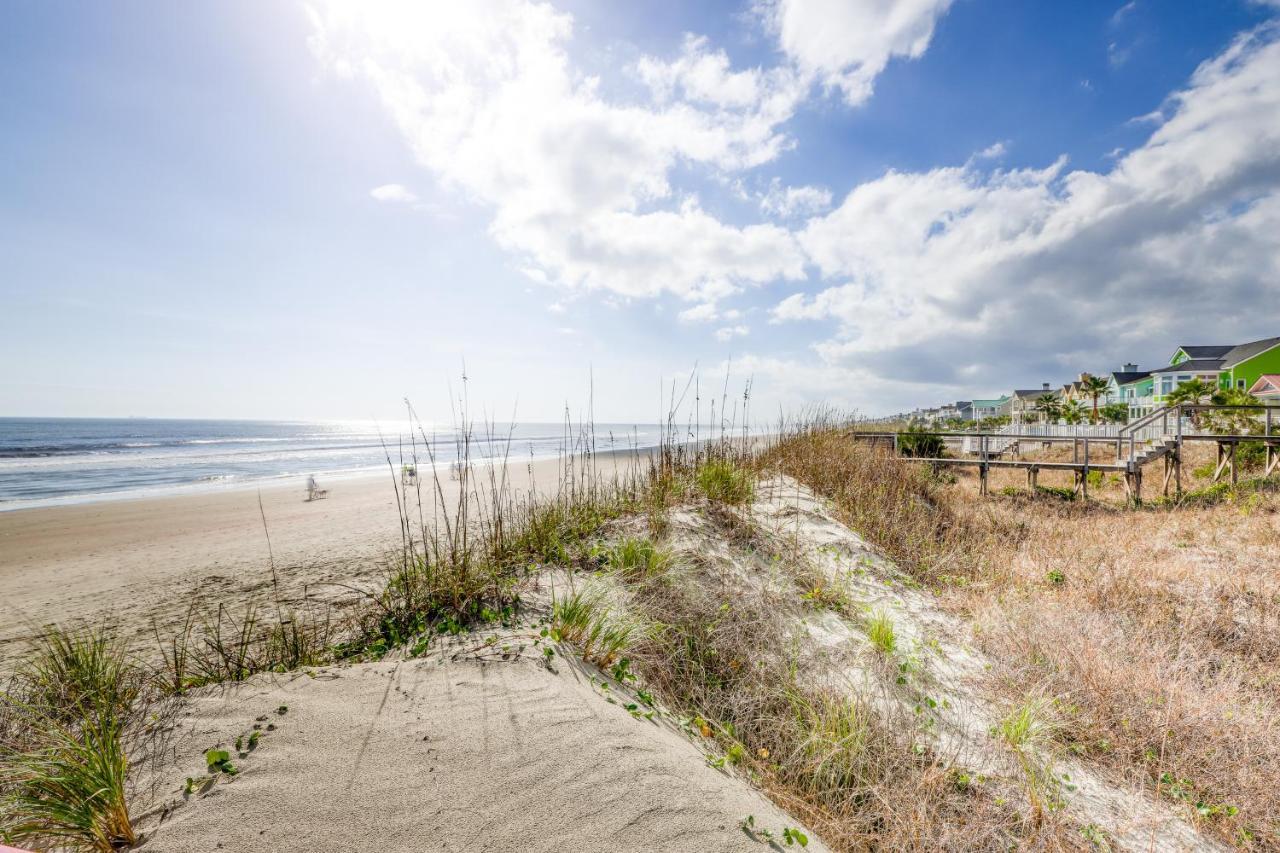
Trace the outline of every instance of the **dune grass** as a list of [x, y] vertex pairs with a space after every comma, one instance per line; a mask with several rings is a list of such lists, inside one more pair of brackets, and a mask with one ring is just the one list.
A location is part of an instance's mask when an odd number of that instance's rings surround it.
[[130, 726], [136, 722], [139, 697], [147, 686], [148, 675], [127, 659], [123, 645], [103, 630], [65, 631], [53, 629], [38, 640], [24, 666], [18, 670], [0, 700], [0, 838], [14, 843], [55, 844], [65, 849], [112, 851], [135, 843], [127, 802], [128, 761], [125, 746]]
[[892, 657], [897, 651], [898, 643], [895, 626], [889, 614], [881, 609], [875, 611], [868, 616], [865, 622], [865, 626], [867, 637], [873, 648], [881, 654], [887, 657]]
[[[1251, 489], [1247, 501], [1126, 511], [1066, 502], [978, 501], [960, 484], [850, 441], [841, 422], [823, 417], [780, 426], [769, 442], [713, 442], [692, 450], [671, 441], [632, 471], [603, 484], [587, 463], [567, 469], [554, 497], [513, 497], [499, 465], [476, 467], [461, 431], [462, 489], [437, 526], [420, 520], [444, 499], [439, 480], [397, 492], [403, 545], [388, 563], [386, 583], [341, 620], [312, 603], [193, 613], [174, 636], [156, 630], [163, 666], [135, 665], [106, 634], [53, 634], [5, 693], [0, 758], [1, 827], [10, 841], [103, 850], [130, 842], [126, 771], [130, 729], [148, 696], [325, 662], [368, 659], [424, 648], [436, 637], [518, 617], [526, 582], [550, 566], [569, 573], [603, 567], [627, 598], [623, 609], [589, 585], [555, 598], [549, 623], [553, 636], [603, 666], [627, 655], [662, 702], [692, 722], [690, 730], [838, 849], [980, 849], [1071, 846], [1054, 823], [1027, 819], [1023, 808], [956, 780], [970, 777], [926, 746], [919, 722], [805, 679], [814, 646], [796, 629], [796, 607], [819, 605], [840, 611], [843, 599], [798, 566], [804, 590], [745, 587], [698, 555], [674, 555], [661, 544], [673, 507], [690, 506], [724, 529], [747, 530], [756, 474], [779, 473], [796, 478], [828, 501], [833, 511], [956, 614], [972, 621], [1012, 709], [993, 731], [994, 739], [1024, 758], [1064, 750], [1134, 779], [1224, 841], [1249, 850], [1280, 846], [1280, 640], [1280, 581], [1266, 567], [1280, 563], [1280, 500], [1267, 488]], [[861, 623], [873, 648], [891, 658], [902, 643], [888, 612], [876, 611]], [[1027, 765], [1031, 812], [1042, 817], [1052, 799], [1044, 767]], [[612, 523], [640, 517], [651, 538], [628, 533], [601, 550], [599, 540]], [[758, 546], [749, 536], [725, 536], [747, 554]], [[435, 460], [425, 433], [420, 451]], [[1052, 709], [1034, 696], [1056, 696]]]
[[731, 458], [710, 458], [697, 467], [695, 480], [700, 491], [710, 500], [732, 505], [740, 505], [748, 502], [752, 499], [754, 491], [754, 476], [751, 471]]
[[1214, 489], [1214, 500], [1157, 501], [1137, 510], [1096, 503], [992, 499], [975, 501], [972, 478], [941, 479], [923, 465], [903, 464], [866, 446], [847, 441], [830, 422], [794, 429], [762, 453], [758, 466], [795, 477], [828, 500], [836, 515], [937, 595], [942, 606], [974, 622], [980, 647], [994, 663], [993, 677], [1024, 715], [1007, 721], [997, 739], [1022, 743], [1043, 716], [1026, 710], [1028, 689], [1056, 697], [1052, 726], [1041, 735], [1053, 748], [1097, 763], [1116, 775], [1142, 780], [1146, 788], [1210, 835], [1241, 850], [1280, 847], [1280, 702], [1273, 686], [1280, 682], [1280, 576], [1280, 500], [1273, 480]]

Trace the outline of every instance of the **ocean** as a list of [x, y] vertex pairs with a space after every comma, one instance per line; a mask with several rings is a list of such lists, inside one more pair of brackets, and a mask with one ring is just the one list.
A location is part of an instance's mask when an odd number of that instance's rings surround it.
[[[324, 422], [132, 419], [64, 419], [0, 418], [0, 511], [39, 506], [161, 494], [303, 478], [313, 474], [320, 480], [386, 470], [388, 451], [397, 470], [402, 456], [410, 462], [412, 450], [407, 424], [378, 424], [368, 421]], [[506, 457], [514, 464], [582, 449], [580, 433], [561, 424], [521, 423], [494, 426], [491, 441], [489, 427], [474, 427], [469, 453], [473, 460]], [[596, 452], [657, 446], [662, 432], [657, 424], [596, 424], [594, 430]], [[458, 458], [459, 437], [454, 429], [426, 428], [438, 464], [446, 465]], [[414, 430], [420, 467], [429, 465], [421, 434]]]

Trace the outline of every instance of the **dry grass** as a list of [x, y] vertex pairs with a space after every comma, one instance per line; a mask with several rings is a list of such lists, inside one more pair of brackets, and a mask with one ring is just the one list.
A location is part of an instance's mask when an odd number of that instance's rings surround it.
[[[743, 559], [766, 559], [747, 512], [755, 473], [777, 470], [805, 484], [830, 502], [836, 515], [971, 624], [1011, 710], [998, 733], [1017, 754], [1072, 753], [1120, 780], [1135, 780], [1225, 841], [1254, 850], [1280, 847], [1280, 577], [1280, 498], [1259, 491], [1212, 506], [1125, 510], [1114, 504], [997, 495], [980, 502], [969, 479], [944, 477], [851, 442], [836, 424], [821, 421], [785, 427], [767, 445], [724, 441], [692, 450], [671, 442], [627, 475], [602, 484], [589, 465], [568, 467], [557, 497], [547, 500], [513, 499], [500, 467], [464, 466], [460, 497], [437, 516], [440, 482], [400, 493], [402, 546], [391, 562], [386, 585], [338, 625], [323, 610], [271, 608], [191, 617], [176, 637], [158, 637], [166, 665], [139, 670], [94, 642], [50, 647], [29, 682], [8, 692], [10, 704], [52, 689], [53, 721], [80, 737], [81, 753], [59, 747], [56, 727], [10, 751], [6, 773], [21, 774], [42, 754], [90, 772], [122, 766], [126, 738], [92, 741], [94, 709], [105, 703], [136, 710], [141, 696], [323, 661], [419, 652], [437, 636], [515, 617], [526, 579], [548, 567], [606, 570], [630, 597], [625, 620], [591, 590], [556, 600], [552, 615], [554, 634], [606, 667], [626, 653], [664, 704], [685, 713], [692, 735], [725, 756], [836, 849], [1056, 849], [1086, 846], [1076, 829], [1044, 816], [1051, 793], [1033, 786], [1025, 803], [1002, 799], [924, 744], [916, 718], [841, 692], [810, 674], [822, 669], [796, 615], [808, 608], [848, 609], [838, 590], [796, 566], [788, 588], [748, 583], [708, 554], [673, 556], [636, 533], [605, 552], [596, 547], [603, 527], [624, 516], [639, 517], [654, 540], [668, 534], [674, 511], [696, 509]], [[888, 614], [870, 613], [861, 626], [887, 659], [900, 643]], [[127, 813], [102, 833], [76, 835], [90, 848], [129, 825]], [[22, 716], [11, 712], [1, 722], [11, 734]], [[469, 461], [464, 430], [458, 456]]]
[[1030, 684], [1057, 698], [1058, 728], [1053, 736], [1062, 748], [1100, 765], [1116, 778], [1136, 781], [1223, 841], [1251, 850], [1280, 847], [1280, 498], [1267, 491], [1243, 491], [1216, 505], [1125, 510], [1106, 504], [996, 496], [980, 502], [970, 478], [939, 479], [923, 466], [903, 464], [842, 439], [834, 430], [814, 430], [782, 441], [765, 455], [764, 464], [796, 477], [827, 497], [843, 520], [937, 592], [946, 608], [972, 618], [981, 649], [997, 664], [993, 676], [1016, 703]]
[[[678, 556], [661, 575], [629, 576], [630, 606], [659, 625], [628, 649], [647, 687], [684, 718], [691, 735], [735, 765], [836, 850], [945, 850], [1008, 849], [1011, 845], [1052, 843], [1053, 831], [1026, 825], [1018, 808], [958, 776], [948, 759], [927, 748], [919, 717], [835, 688], [817, 674], [830, 671], [826, 653], [815, 646], [798, 615], [804, 607], [793, 586], [758, 585], [721, 561], [695, 553]], [[751, 560], [750, 548], [737, 550], [740, 560]]]

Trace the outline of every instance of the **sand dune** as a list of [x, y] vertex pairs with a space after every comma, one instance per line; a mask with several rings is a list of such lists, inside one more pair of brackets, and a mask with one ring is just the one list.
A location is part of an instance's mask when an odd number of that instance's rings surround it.
[[[709, 766], [699, 748], [665, 720], [637, 719], [591, 684], [589, 671], [561, 659], [554, 672], [527, 656], [507, 663], [441, 662], [436, 658], [325, 669], [311, 676], [264, 677], [193, 700], [186, 708], [173, 756], [154, 778], [158, 802], [144, 825], [154, 851], [258, 850], [503, 851], [626, 850], [719, 851], [767, 849], [738, 826], [747, 815], [776, 834], [794, 823], [742, 780]], [[229, 748], [262, 714], [274, 728], [238, 764], [241, 771], [186, 799], [181, 793], [185, 778], [204, 773], [204, 750], [219, 744]], [[826, 849], [812, 838], [808, 850]]]

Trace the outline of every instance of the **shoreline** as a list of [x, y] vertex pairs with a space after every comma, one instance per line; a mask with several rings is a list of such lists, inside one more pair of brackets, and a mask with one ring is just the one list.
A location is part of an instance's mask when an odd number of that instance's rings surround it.
[[[178, 625], [194, 601], [235, 608], [273, 594], [272, 585], [283, 598], [300, 601], [304, 596], [340, 605], [381, 584], [385, 556], [399, 547], [401, 537], [396, 488], [385, 471], [346, 478], [319, 478], [329, 496], [306, 502], [303, 478], [263, 485], [30, 508], [0, 513], [0, 660], [8, 658], [43, 626], [88, 621], [117, 626], [139, 644], [153, 644], [151, 625]], [[565, 460], [559, 457], [506, 464], [506, 480], [512, 494], [550, 493], [559, 487]], [[596, 454], [596, 475], [604, 480], [643, 461], [646, 450]], [[422, 499], [428, 526], [439, 498], [424, 468]], [[441, 475], [445, 507], [457, 499], [459, 482]], [[478, 462], [473, 469], [485, 473], [491, 466]], [[410, 501], [413, 516], [418, 516], [416, 499]]]
[[[147, 500], [268, 488], [280, 488], [295, 482], [305, 483], [307, 476], [313, 474], [321, 484], [393, 476], [398, 475], [383, 462], [367, 467], [267, 475], [233, 480], [202, 480], [150, 487], [130, 488], [99, 492], [89, 492], [45, 498], [25, 498], [0, 501], [0, 516], [10, 513], [113, 502]], [[496, 463], [503, 464], [510, 469], [566, 459], [566, 453], [532, 456], [473, 459], [471, 463], [474, 468], [490, 468]], [[660, 445], [647, 445], [638, 447], [613, 448], [594, 451], [589, 455], [598, 461], [627, 456], [640, 457], [651, 453]], [[420, 461], [414, 463], [420, 472], [447, 471], [456, 461], [441, 461], [434, 463]], [[580, 451], [570, 455], [575, 461], [585, 458]]]

